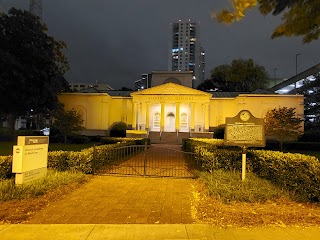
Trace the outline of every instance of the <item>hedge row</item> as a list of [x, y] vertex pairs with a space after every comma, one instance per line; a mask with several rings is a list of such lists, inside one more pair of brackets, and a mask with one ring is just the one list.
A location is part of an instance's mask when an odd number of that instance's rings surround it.
[[[286, 188], [292, 192], [297, 193], [296, 196], [300, 196], [304, 199], [308, 199], [312, 201], [320, 201], [320, 162], [316, 157], [300, 154], [284, 153], [275, 151], [257, 150], [250, 150], [247, 155], [247, 165], [248, 171], [253, 171], [259, 176], [267, 179], [282, 187]], [[190, 151], [196, 153], [200, 162], [202, 169], [206, 171], [213, 171], [217, 169], [236, 170], [241, 170], [241, 151], [239, 147], [238, 150], [233, 149], [225, 149], [220, 141], [189, 139], [184, 139], [183, 146], [186, 151]]]
[[296, 196], [300, 196], [304, 199], [308, 199], [315, 202], [320, 201], [320, 160], [313, 156], [309, 156], [301, 154], [284, 153], [275, 151], [254, 150], [250, 151], [249, 158], [254, 172], [261, 177], [265, 178], [288, 190], [296, 194]]
[[0, 179], [4, 179], [9, 178], [13, 175], [12, 172], [12, 156], [0, 156]]
[[[52, 168], [60, 171], [71, 170], [81, 171], [87, 174], [92, 173], [93, 165], [93, 156], [97, 162], [105, 161], [105, 159], [112, 159], [114, 150], [116, 148], [132, 145], [144, 145], [144, 143], [149, 141], [139, 138], [120, 138], [115, 144], [103, 145], [96, 147], [97, 150], [94, 155], [95, 147], [91, 147], [78, 152], [74, 151], [52, 151], [48, 152], [48, 168]], [[12, 156], [0, 156], [0, 179], [10, 178], [13, 174], [12, 173]]]

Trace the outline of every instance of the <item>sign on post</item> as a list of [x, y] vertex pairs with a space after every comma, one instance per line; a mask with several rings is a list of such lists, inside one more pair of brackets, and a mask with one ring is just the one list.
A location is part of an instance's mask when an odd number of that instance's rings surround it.
[[264, 118], [257, 118], [253, 116], [249, 110], [242, 110], [234, 117], [230, 118], [226, 118], [226, 123], [224, 139], [224, 145], [231, 146], [238, 146], [242, 147], [242, 180], [245, 180], [246, 168], [246, 153], [248, 147], [265, 147], [265, 137]]
[[47, 173], [48, 146], [49, 142], [49, 138], [46, 136], [18, 136], [17, 146], [13, 146], [13, 157], [12, 172], [16, 173], [15, 178], [15, 184], [21, 184], [26, 183], [45, 176]]

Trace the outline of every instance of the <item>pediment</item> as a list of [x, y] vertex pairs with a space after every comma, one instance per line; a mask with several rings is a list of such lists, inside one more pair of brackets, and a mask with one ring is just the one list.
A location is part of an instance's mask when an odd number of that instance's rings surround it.
[[212, 94], [201, 91], [177, 84], [173, 83], [166, 83], [168, 84], [164, 84], [150, 88], [143, 90], [131, 93], [131, 96], [152, 95], [193, 95], [210, 97], [213, 95]]

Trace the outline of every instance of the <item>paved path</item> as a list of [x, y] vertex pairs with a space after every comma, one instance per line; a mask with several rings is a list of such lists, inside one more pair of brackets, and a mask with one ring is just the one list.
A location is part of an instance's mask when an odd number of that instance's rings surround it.
[[123, 224], [133, 223], [166, 224], [185, 224], [193, 222], [190, 214], [192, 191], [192, 184], [194, 180], [188, 179], [154, 178], [132, 177], [98, 176], [93, 178], [90, 182], [65, 197], [61, 200], [56, 202], [34, 215], [28, 223], [35, 224], [58, 224], [62, 223], [73, 224], [98, 224], [102, 223]]

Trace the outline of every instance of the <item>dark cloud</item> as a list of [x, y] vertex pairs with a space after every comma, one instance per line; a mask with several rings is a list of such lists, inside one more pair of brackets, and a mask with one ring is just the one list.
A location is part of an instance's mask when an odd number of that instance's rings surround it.
[[[206, 51], [207, 77], [212, 68], [238, 58], [252, 58], [261, 65], [265, 66], [271, 77], [273, 77], [275, 67], [277, 77], [288, 78], [295, 74], [295, 53], [301, 53], [298, 59], [298, 71], [304, 70], [320, 62], [318, 46], [318, 40], [306, 45], [302, 44], [301, 38], [285, 38], [270, 40], [271, 32], [280, 21], [279, 17], [269, 16], [265, 17], [259, 14], [257, 10], [251, 11], [244, 21], [230, 25], [219, 24], [212, 20], [210, 16], [211, 10], [217, 10], [227, 5], [230, 1], [204, 0], [200, 1], [188, 0], [61, 0], [43, 0], [43, 20], [48, 26], [50, 35], [67, 43], [68, 47], [66, 51], [71, 67], [71, 69], [66, 76], [70, 82], [106, 82], [116, 89], [125, 86], [132, 87], [135, 80], [139, 78], [142, 73], [147, 73], [153, 70], [167, 70], [169, 35], [169, 24], [180, 19], [191, 19], [201, 23], [201, 39]], [[6, 10], [13, 6], [28, 9], [28, 1], [22, 0], [0, 0], [0, 8]]]

